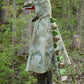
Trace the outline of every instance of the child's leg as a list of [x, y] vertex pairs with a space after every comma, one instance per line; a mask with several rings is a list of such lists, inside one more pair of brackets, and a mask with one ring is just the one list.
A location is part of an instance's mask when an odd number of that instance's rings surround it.
[[52, 75], [52, 71], [47, 72], [47, 76], [46, 74], [47, 78], [47, 84], [53, 84]]
[[37, 74], [37, 84], [46, 84], [46, 73], [41, 73], [43, 74]]

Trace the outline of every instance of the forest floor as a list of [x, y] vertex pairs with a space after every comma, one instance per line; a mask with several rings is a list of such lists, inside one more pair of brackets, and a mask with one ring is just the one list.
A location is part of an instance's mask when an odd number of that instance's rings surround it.
[[63, 83], [66, 84], [84, 84], [84, 46], [82, 46], [80, 50], [74, 50], [74, 52], [72, 48], [70, 51], [70, 53], [69, 53], [72, 64], [71, 66], [67, 68], [67, 74], [64, 75], [68, 76], [68, 79]]
[[[34, 84], [36, 83], [36, 79], [26, 72], [25, 71], [26, 64], [27, 60], [27, 57], [18, 59], [18, 57], [17, 56], [13, 56], [13, 52], [12, 54], [14, 46], [12, 46], [11, 42], [7, 42], [6, 38], [4, 37], [8, 35], [8, 39], [12, 34], [9, 30], [9, 32], [6, 31], [5, 33], [1, 32], [0, 34], [3, 39], [4, 36], [3, 43], [0, 43], [0, 84]], [[67, 45], [65, 45], [67, 49], [70, 59], [72, 63], [71, 66], [65, 68], [66, 72], [63, 76], [67, 76], [68, 77], [66, 81], [63, 82], [63, 84], [84, 84], [84, 42], [83, 44], [84, 40], [82, 40], [82, 44], [80, 49], [78, 50], [69, 48], [71, 47], [69, 46], [71, 42], [69, 41], [71, 41], [70, 37], [68, 43], [69, 45]], [[54, 84], [58, 84], [54, 79], [56, 78], [53, 78]], [[66, 38], [62, 41], [65, 41], [65, 44], [67, 44], [66, 39], [68, 38]], [[81, 36], [84, 36], [84, 32], [83, 35]], [[3, 24], [4, 27], [3, 30], [5, 27]], [[17, 46], [18, 48], [18, 43]]]

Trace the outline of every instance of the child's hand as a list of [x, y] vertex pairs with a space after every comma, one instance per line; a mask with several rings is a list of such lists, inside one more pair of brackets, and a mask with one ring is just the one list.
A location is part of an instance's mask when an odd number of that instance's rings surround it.
[[34, 22], [40, 18], [37, 16], [36, 16], [32, 18], [31, 21], [32, 22]]

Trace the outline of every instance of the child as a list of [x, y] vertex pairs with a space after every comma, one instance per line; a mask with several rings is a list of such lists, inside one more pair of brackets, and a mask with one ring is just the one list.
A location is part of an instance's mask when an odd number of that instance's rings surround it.
[[54, 63], [53, 60], [53, 55], [55, 52], [55, 50], [53, 44], [53, 40], [52, 31], [50, 18], [52, 18], [51, 9], [51, 7], [50, 0], [32, 0], [34, 1], [28, 0], [28, 2], [23, 5], [26, 6], [30, 6], [30, 5], [35, 7], [35, 11], [37, 15], [37, 16], [32, 19], [32, 22], [36, 21], [35, 22], [35, 23], [33, 32], [31, 44], [29, 54], [28, 60], [27, 62], [26, 71], [31, 71], [37, 73], [37, 84], [52, 84], [52, 70], [54, 65], [52, 64]]

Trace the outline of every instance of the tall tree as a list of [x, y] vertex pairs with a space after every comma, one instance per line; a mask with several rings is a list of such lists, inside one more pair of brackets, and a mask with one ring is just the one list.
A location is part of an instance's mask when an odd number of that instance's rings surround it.
[[73, 36], [73, 40], [72, 47], [78, 49], [80, 48], [81, 42], [81, 37], [82, 25], [82, 20], [83, 8], [83, 0], [80, 0], [79, 3], [78, 18], [77, 29], [77, 35], [75, 35]]
[[83, 0], [80, 0], [79, 3], [80, 3], [79, 6], [78, 17], [78, 21], [77, 30], [77, 34], [80, 35], [81, 35], [82, 25], [82, 20], [83, 8]]
[[[31, 41], [30, 37], [31, 39], [32, 30], [32, 23], [30, 23], [31, 18], [27, 18], [26, 24], [22, 26], [24, 27], [21, 28], [21, 34], [20, 38], [21, 36], [20, 43], [21, 45], [22, 43], [22, 48], [21, 46], [17, 53], [17, 56], [23, 56], [23, 57], [28, 55], [29, 48]], [[31, 10], [23, 10], [23, 17], [25, 17], [31, 15]], [[29, 0], [23, 0], [23, 3], [27, 2]]]
[[7, 18], [9, 18], [9, 0], [3, 0], [5, 1], [0, 1], [4, 3], [1, 8], [2, 8], [1, 15], [2, 24], [3, 23], [7, 23]]
[[12, 43], [15, 44], [16, 35], [15, 34], [16, 28], [15, 30], [16, 26], [16, 23], [15, 25], [16, 19], [16, 0], [13, 0], [13, 19], [14, 21], [12, 25], [12, 30], [13, 34], [12, 39]]
[[66, 17], [69, 18], [70, 16], [70, 12], [69, 14], [70, 8], [70, 1], [68, 0], [63, 0], [63, 17], [66, 18]]

